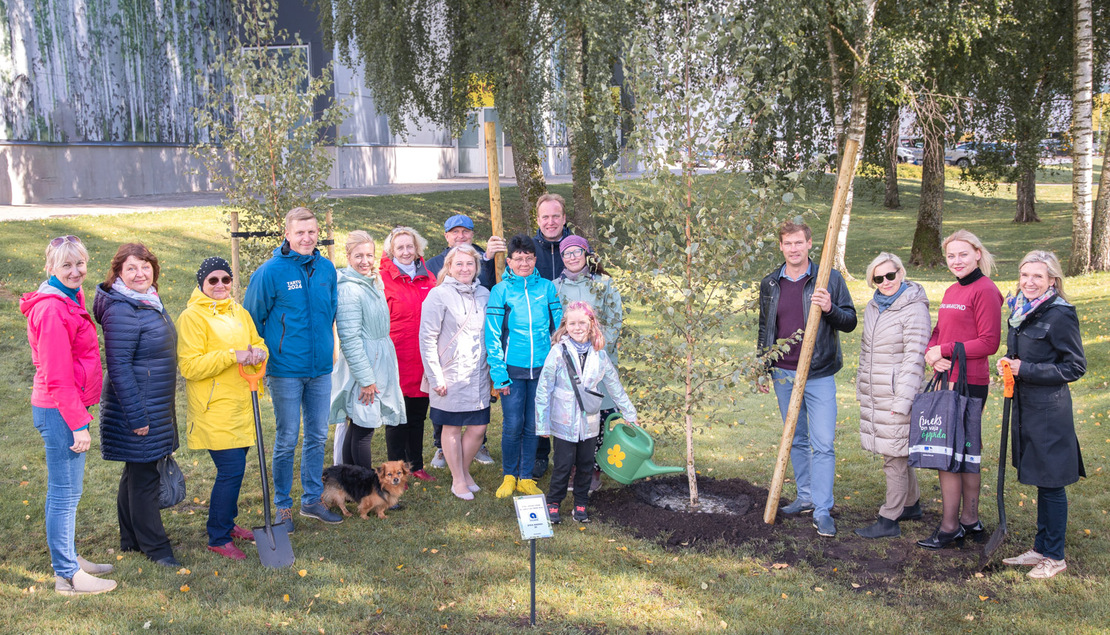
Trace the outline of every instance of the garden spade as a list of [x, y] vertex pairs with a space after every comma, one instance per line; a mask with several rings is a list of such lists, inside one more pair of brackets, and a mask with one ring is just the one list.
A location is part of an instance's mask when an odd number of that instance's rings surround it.
[[269, 487], [262, 428], [260, 418], [258, 394], [258, 382], [264, 375], [266, 364], [264, 360], [254, 374], [247, 373], [243, 365], [239, 364], [239, 373], [248, 383], [251, 390], [256, 433], [256, 445], [258, 454], [263, 496], [264, 526], [253, 528], [256, 547], [263, 566], [271, 568], [282, 568], [291, 566], [295, 559], [287, 527], [283, 523], [274, 527], [271, 516]]
[[1007, 533], [1006, 518], [1004, 503], [1004, 488], [1006, 465], [1007, 447], [1015, 381], [1009, 361], [1001, 361], [1004, 386], [1004, 400], [996, 496], [999, 518], [998, 525], [989, 539], [979, 559], [979, 566], [981, 570], [989, 563], [990, 558], [1003, 541]]

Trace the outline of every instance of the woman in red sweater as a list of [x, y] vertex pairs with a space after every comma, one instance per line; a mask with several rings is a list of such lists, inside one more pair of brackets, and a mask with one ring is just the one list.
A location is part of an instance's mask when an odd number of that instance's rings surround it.
[[424, 369], [419, 347], [419, 333], [422, 303], [436, 283], [425, 267], [423, 254], [428, 242], [410, 227], [397, 227], [385, 238], [380, 269], [390, 320], [390, 336], [396, 350], [401, 390], [405, 405], [406, 423], [385, 428], [388, 460], [405, 460], [410, 464], [414, 476], [425, 481], [436, 480], [424, 470], [422, 450], [425, 421], [429, 406], [429, 395], [420, 389]]
[[[937, 371], [952, 370], [951, 381], [958, 379], [958, 369], [953, 368], [952, 357], [955, 342], [963, 343], [967, 360], [967, 382], [971, 396], [985, 401], [988, 393], [989, 377], [988, 357], [997, 351], [1000, 344], [1002, 295], [997, 287], [989, 278], [993, 265], [993, 258], [976, 236], [965, 230], [958, 230], [943, 241], [948, 269], [957, 277], [957, 282], [946, 290], [939, 308], [936, 324], [926, 350], [925, 361]], [[976, 537], [985, 535], [985, 529], [979, 519], [978, 508], [980, 489], [980, 476], [977, 463], [963, 462], [957, 472], [939, 471], [942, 500], [942, 522], [929, 538], [917, 542], [921, 547], [939, 549], [968, 535]], [[968, 440], [977, 447], [981, 447], [981, 430], [967, 430]]]

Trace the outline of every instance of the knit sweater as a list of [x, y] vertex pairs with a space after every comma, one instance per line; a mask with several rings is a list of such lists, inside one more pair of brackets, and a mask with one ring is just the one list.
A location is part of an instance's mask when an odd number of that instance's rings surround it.
[[[928, 347], [940, 345], [943, 358], [952, 358], [954, 342], [963, 342], [967, 357], [967, 380], [970, 385], [988, 385], [990, 380], [988, 357], [998, 351], [1001, 337], [1001, 310], [1003, 302], [1002, 294], [993, 282], [977, 270], [951, 286], [945, 291]], [[953, 367], [951, 378], [954, 382], [958, 377], [958, 369]]]

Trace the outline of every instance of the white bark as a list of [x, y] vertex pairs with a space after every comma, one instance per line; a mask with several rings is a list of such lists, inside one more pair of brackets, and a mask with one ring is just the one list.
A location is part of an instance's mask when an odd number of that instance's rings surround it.
[[1072, 126], [1073, 148], [1073, 206], [1072, 253], [1068, 274], [1073, 275], [1084, 273], [1090, 269], [1092, 224], [1092, 165], [1093, 161], [1092, 120], [1093, 33], [1091, 0], [1074, 0], [1074, 56]]

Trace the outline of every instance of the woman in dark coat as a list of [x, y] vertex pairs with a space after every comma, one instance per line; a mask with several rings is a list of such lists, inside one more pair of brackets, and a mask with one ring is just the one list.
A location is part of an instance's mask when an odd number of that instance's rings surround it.
[[175, 558], [160, 516], [160, 481], [157, 462], [177, 449], [175, 401], [176, 373], [176, 330], [157, 293], [158, 259], [143, 244], [129, 243], [120, 246], [112, 260], [106, 281], [98, 286], [93, 313], [103, 329], [107, 370], [100, 405], [101, 452], [104, 459], [124, 462], [117, 499], [121, 551], [140, 551], [158, 564], [176, 568], [182, 565]]
[[1049, 578], [1066, 569], [1064, 550], [1068, 508], [1065, 486], [1077, 482], [1085, 473], [1074, 425], [1069, 383], [1081, 378], [1087, 369], [1076, 311], [1064, 295], [1062, 267], [1052, 252], [1032, 251], [1020, 262], [1017, 294], [1008, 301], [1011, 310], [1006, 355], [997, 363], [1000, 373], [1003, 362], [1009, 362], [1016, 380], [1012, 436], [1013, 460], [1020, 483], [1038, 486], [1038, 511], [1037, 532], [1033, 549], [1013, 558], [1003, 559], [1005, 564], [1034, 566], [1028, 577], [1039, 579]]

